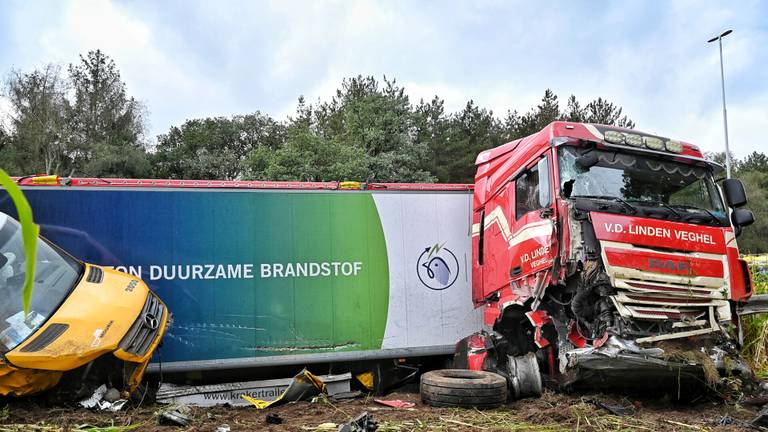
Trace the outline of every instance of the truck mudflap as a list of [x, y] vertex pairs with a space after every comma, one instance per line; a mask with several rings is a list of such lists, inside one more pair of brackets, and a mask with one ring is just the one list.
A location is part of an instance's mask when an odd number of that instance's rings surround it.
[[666, 348], [657, 347], [647, 348], [641, 347], [634, 342], [611, 336], [601, 347], [580, 348], [567, 351], [563, 354], [560, 363], [560, 384], [566, 386], [576, 385], [584, 383], [591, 387], [647, 389], [660, 387], [666, 383], [673, 387], [686, 381], [716, 385], [722, 376], [733, 375], [753, 375], [750, 367], [736, 356], [717, 346], [686, 351], [670, 347]]

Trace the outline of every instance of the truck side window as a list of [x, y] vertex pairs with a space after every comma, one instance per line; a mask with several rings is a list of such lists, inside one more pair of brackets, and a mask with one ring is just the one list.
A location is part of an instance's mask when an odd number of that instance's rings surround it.
[[526, 213], [547, 207], [551, 204], [551, 186], [548, 159], [545, 157], [540, 160], [537, 165], [525, 172], [516, 180], [515, 195], [515, 211], [517, 219], [521, 218]]

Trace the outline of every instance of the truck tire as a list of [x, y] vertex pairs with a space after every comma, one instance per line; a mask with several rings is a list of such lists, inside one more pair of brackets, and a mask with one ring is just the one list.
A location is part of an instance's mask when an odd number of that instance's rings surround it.
[[508, 356], [508, 367], [512, 397], [516, 399], [528, 397], [538, 397], [542, 395], [542, 382], [539, 367], [534, 353], [531, 352], [523, 356]]
[[474, 407], [482, 409], [496, 408], [504, 404], [507, 399], [507, 382], [503, 376], [491, 372], [459, 369], [445, 369], [427, 372], [421, 376], [420, 388], [421, 398], [424, 403], [436, 407]]

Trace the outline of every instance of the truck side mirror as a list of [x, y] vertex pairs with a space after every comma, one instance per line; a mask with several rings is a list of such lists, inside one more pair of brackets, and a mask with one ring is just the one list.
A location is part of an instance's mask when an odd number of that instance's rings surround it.
[[738, 227], [742, 227], [750, 225], [754, 222], [754, 216], [752, 211], [744, 209], [735, 209], [732, 213], [731, 218], [734, 225]]
[[725, 179], [722, 184], [724, 194], [726, 201], [730, 207], [734, 208], [744, 206], [747, 202], [747, 196], [742, 182], [737, 179]]

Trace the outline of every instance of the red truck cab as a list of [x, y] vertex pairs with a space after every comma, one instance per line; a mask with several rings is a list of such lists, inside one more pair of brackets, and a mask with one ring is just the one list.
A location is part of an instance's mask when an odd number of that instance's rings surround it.
[[[487, 330], [457, 344], [457, 366], [505, 372], [514, 383], [517, 375], [538, 377], [538, 367], [565, 385], [594, 376], [595, 371], [678, 371], [695, 375], [701, 369], [668, 361], [660, 342], [690, 346], [691, 341], [719, 367], [724, 367], [724, 354], [736, 349], [729, 332], [736, 323], [735, 306], [751, 297], [751, 279], [747, 265], [739, 256], [736, 239], [742, 228], [754, 220], [751, 212], [741, 208], [747, 200], [739, 180], [724, 180], [719, 188], [715, 181], [723, 168], [705, 159], [697, 146], [663, 137], [611, 126], [555, 121], [537, 133], [486, 151], [478, 155], [473, 204], [473, 302], [483, 309]], [[518, 383], [517, 389], [540, 389], [540, 383]]]

